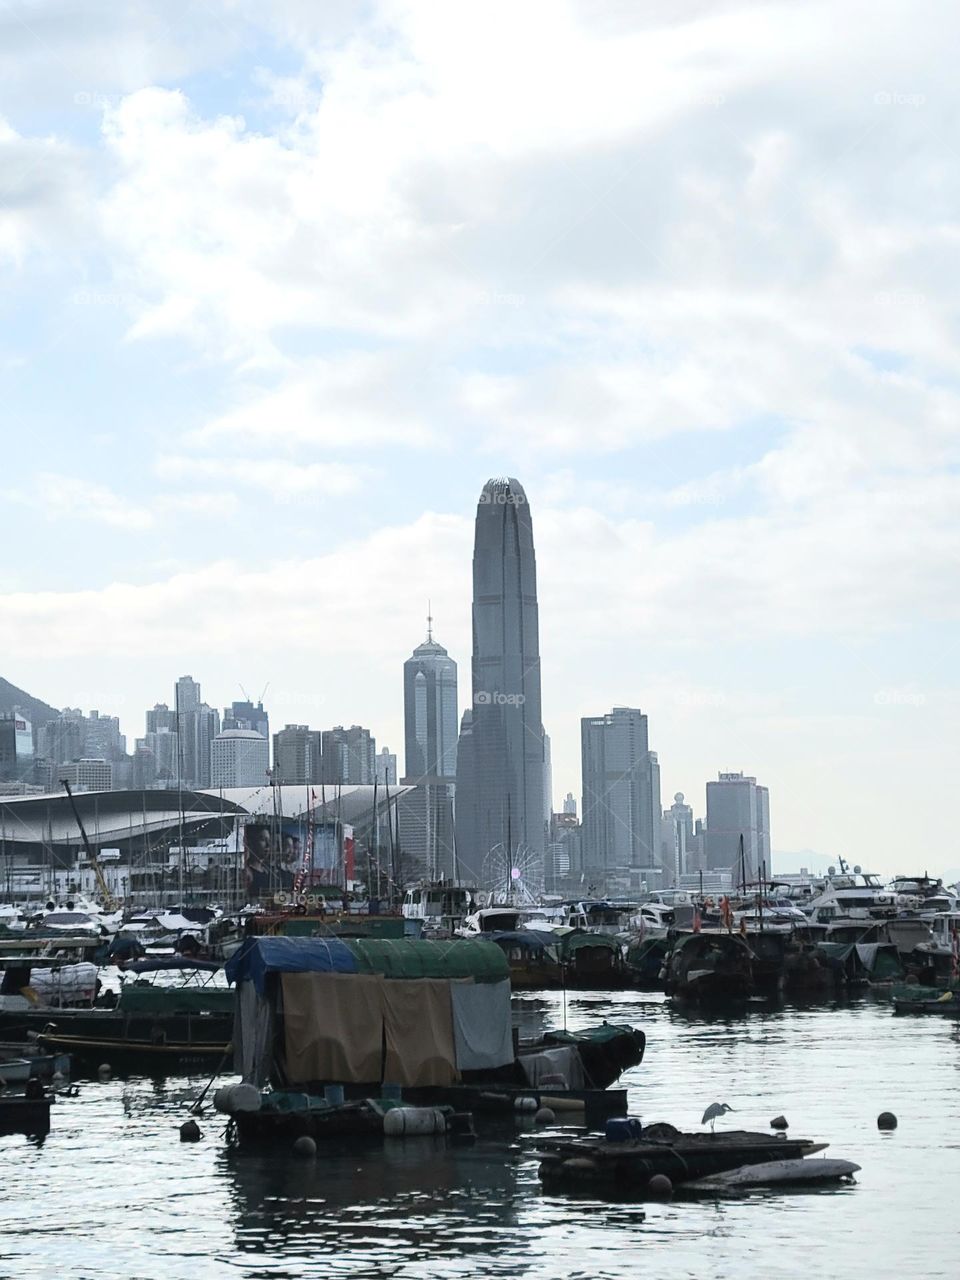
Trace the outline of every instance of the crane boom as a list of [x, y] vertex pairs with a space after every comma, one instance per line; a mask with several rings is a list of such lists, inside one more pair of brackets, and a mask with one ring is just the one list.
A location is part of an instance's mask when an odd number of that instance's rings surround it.
[[77, 822], [86, 855], [94, 871], [95, 876], [106, 911], [116, 910], [118, 903], [109, 888], [100, 863], [99, 857], [94, 855], [93, 851], [83, 824], [68, 780], [63, 779], [62, 784], [68, 797], [74, 817]]

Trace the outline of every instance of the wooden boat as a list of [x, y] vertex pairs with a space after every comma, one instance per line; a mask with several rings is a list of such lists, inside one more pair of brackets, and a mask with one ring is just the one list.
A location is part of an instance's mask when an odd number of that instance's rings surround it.
[[745, 1166], [800, 1159], [825, 1148], [809, 1140], [747, 1131], [731, 1131], [712, 1133], [682, 1133], [669, 1124], [645, 1125], [639, 1140], [615, 1143], [600, 1137], [539, 1137], [535, 1144], [542, 1157], [538, 1176], [547, 1188], [634, 1193], [645, 1190], [651, 1176], [665, 1173], [674, 1184], [691, 1182]]
[[666, 968], [665, 989], [668, 995], [699, 1003], [711, 1003], [748, 998], [753, 988], [753, 954], [746, 940], [740, 935], [718, 931], [683, 934], [678, 937], [669, 955]]
[[40, 1046], [52, 1053], [68, 1053], [82, 1070], [93, 1071], [105, 1063], [114, 1070], [153, 1074], [175, 1074], [209, 1070], [225, 1060], [231, 1048], [230, 1041], [204, 1041], [182, 1042], [162, 1040], [139, 1040], [124, 1036], [96, 1038], [65, 1033], [52, 1024], [37, 1036]]

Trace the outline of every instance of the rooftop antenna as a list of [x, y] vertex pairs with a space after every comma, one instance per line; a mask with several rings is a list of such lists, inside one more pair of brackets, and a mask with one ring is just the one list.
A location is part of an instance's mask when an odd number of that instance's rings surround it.
[[428, 626], [427, 635], [427, 642], [432, 644], [432, 620], [433, 622], [431, 602], [428, 598], [428, 607], [427, 622]]

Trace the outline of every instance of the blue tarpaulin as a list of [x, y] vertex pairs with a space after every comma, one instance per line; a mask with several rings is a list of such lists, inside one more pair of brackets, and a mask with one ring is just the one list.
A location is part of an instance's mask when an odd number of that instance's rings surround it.
[[265, 980], [267, 972], [320, 972], [357, 973], [359, 969], [358, 959], [346, 942], [335, 938], [290, 938], [281, 936], [249, 937], [237, 952], [226, 962], [224, 968], [228, 983], [252, 981], [259, 993], [265, 994]]

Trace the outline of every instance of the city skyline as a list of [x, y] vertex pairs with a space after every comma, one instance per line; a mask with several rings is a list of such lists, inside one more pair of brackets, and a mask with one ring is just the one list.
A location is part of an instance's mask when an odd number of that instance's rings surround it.
[[[959, 184], [951, 147], [958, 90], [943, 54], [960, 15], [902, 23], [891, 6], [791, 6], [787, 25], [778, 6], [565, 4], [464, 11], [373, 3], [347, 19], [337, 6], [207, 4], [182, 25], [156, 0], [102, 9], [94, 38], [72, 0], [37, 32], [13, 21], [2, 53], [9, 198], [0, 207], [0, 264], [5, 282], [3, 521], [10, 553], [0, 570], [0, 642], [4, 677], [51, 702], [117, 714], [129, 742], [142, 734], [142, 713], [190, 670], [218, 710], [269, 682], [272, 724], [365, 724], [397, 751], [404, 732], [395, 663], [418, 642], [429, 595], [447, 651], [462, 665], [471, 653], [469, 562], [477, 488], [489, 474], [519, 475], [536, 508], [544, 722], [551, 738], [555, 799], [579, 786], [579, 721], [623, 702], [649, 714], [667, 796], [682, 790], [701, 808], [704, 780], [739, 769], [771, 787], [777, 847], [819, 850], [894, 874], [916, 857], [950, 868], [960, 861], [928, 796], [949, 795], [960, 745], [956, 664], [960, 488], [952, 221]], [[836, 26], [855, 21], [863, 40], [837, 41]]]

